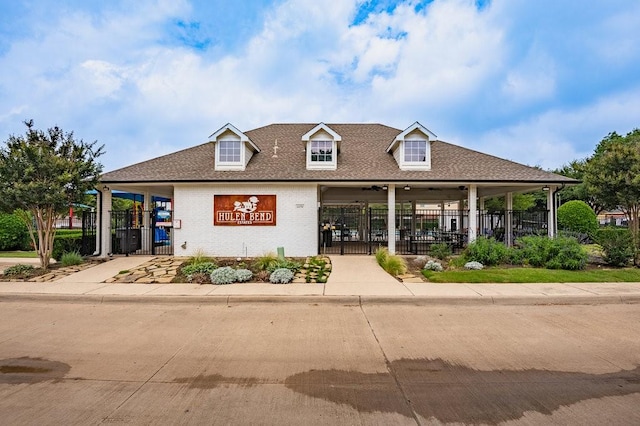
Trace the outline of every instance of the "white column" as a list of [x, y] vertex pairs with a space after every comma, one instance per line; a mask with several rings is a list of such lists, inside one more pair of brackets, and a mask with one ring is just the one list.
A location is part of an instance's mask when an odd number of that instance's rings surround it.
[[396, 220], [395, 210], [396, 196], [396, 189], [395, 184], [389, 184], [387, 194], [388, 192], [388, 198], [387, 202], [388, 206], [388, 223], [387, 228], [388, 234], [388, 249], [390, 253], [395, 254], [396, 248], [396, 242], [395, 238], [396, 232], [396, 228], [395, 224]]
[[468, 243], [475, 241], [477, 237], [477, 185], [470, 185], [468, 192]]
[[479, 210], [480, 214], [479, 225], [479, 234], [481, 235], [485, 235], [485, 230], [486, 226], [485, 221], [485, 197], [480, 197], [479, 200]]
[[143, 201], [144, 207], [142, 224], [141, 233], [141, 246], [142, 250], [146, 253], [151, 253], [151, 248], [152, 241], [151, 218], [150, 216], [153, 209], [152, 202], [152, 197], [151, 193], [147, 191], [143, 193], [144, 200]]
[[513, 206], [513, 192], [507, 192], [505, 198], [506, 209], [505, 220], [505, 242], [508, 247], [513, 245], [512, 237], [513, 233], [513, 218], [512, 214]]
[[555, 187], [551, 187], [547, 192], [547, 206], [548, 214], [547, 221], [548, 235], [551, 239], [556, 236], [556, 225], [557, 227], [556, 218], [556, 212], [553, 194]]
[[101, 216], [97, 219], [101, 224], [100, 233], [101, 243], [100, 248], [101, 252], [100, 257], [105, 258], [112, 252], [111, 241], [112, 243], [111, 228], [111, 216], [110, 212], [112, 208], [112, 197], [111, 190], [105, 186], [100, 189], [102, 193], [102, 200], [98, 214]]
[[417, 203], [416, 200], [412, 200], [412, 214], [410, 235], [415, 237], [416, 233], [416, 207]]

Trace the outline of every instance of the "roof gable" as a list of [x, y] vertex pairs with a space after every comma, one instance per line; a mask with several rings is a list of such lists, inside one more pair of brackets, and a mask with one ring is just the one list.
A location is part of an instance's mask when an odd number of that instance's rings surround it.
[[259, 147], [252, 142], [247, 135], [239, 130], [229, 122], [209, 136], [210, 142], [216, 142], [219, 137], [224, 136], [225, 133], [230, 132], [234, 134], [239, 137], [241, 142], [248, 144], [256, 152], [260, 152]]
[[316, 126], [303, 135], [302, 134], [301, 141], [307, 142], [317, 133], [323, 130], [328, 133], [332, 137], [334, 141], [338, 142], [342, 141], [342, 137], [327, 125], [321, 122]]
[[419, 131], [427, 137], [427, 140], [437, 140], [437, 135], [436, 135], [417, 121], [414, 123], [399, 134], [398, 134], [390, 144], [386, 151], [391, 152], [396, 146], [399, 142], [404, 141], [405, 138], [416, 131]]

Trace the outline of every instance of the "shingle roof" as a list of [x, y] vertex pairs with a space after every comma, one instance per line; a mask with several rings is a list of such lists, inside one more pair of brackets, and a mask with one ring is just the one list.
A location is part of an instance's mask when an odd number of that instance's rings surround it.
[[[406, 171], [400, 170], [393, 156], [385, 151], [393, 139], [403, 131], [380, 124], [326, 124], [343, 137], [337, 161], [337, 170], [306, 170], [305, 144], [301, 141], [302, 136], [318, 124], [273, 124], [244, 132], [261, 151], [253, 156], [244, 171], [214, 171], [214, 145], [210, 142], [106, 173], [101, 177], [103, 183], [162, 182], [257, 181], [365, 181], [380, 182], [409, 181], [458, 182], [514, 182], [575, 183], [575, 180], [438, 140], [433, 141], [431, 151], [431, 171]], [[278, 144], [277, 157], [272, 156], [275, 139]]]

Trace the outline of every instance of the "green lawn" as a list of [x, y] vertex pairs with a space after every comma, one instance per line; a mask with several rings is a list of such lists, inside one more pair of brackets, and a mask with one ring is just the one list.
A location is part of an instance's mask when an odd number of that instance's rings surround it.
[[0, 251], [0, 258], [37, 258], [38, 256], [36, 252], [34, 251]]
[[592, 282], [640, 282], [640, 268], [632, 268], [608, 269], [604, 268], [581, 271], [553, 270], [537, 268], [489, 268], [478, 271], [466, 270], [456, 270], [439, 272], [427, 271], [422, 272], [430, 282], [441, 283], [539, 283]]

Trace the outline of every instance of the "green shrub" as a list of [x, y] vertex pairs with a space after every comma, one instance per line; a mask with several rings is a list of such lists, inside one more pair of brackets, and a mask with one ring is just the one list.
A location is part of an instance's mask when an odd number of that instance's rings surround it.
[[397, 255], [393, 255], [389, 254], [385, 260], [382, 266], [385, 271], [394, 276], [400, 275], [406, 273], [408, 268], [405, 259]]
[[524, 262], [536, 267], [545, 267], [551, 269], [559, 269], [574, 270], [583, 269], [586, 265], [588, 255], [585, 249], [578, 242], [575, 238], [565, 237], [550, 238], [545, 236], [528, 236], [518, 239], [517, 243], [520, 248]]
[[14, 276], [26, 274], [31, 273], [35, 268], [31, 265], [22, 264], [18, 264], [6, 268], [4, 271], [4, 275], [7, 276]]
[[434, 260], [430, 260], [424, 265], [425, 266], [421, 269], [434, 271], [438, 272], [442, 272], [443, 270], [441, 263], [433, 261]]
[[271, 273], [278, 269], [289, 269], [294, 273], [300, 270], [302, 265], [298, 262], [292, 260], [284, 259], [276, 259], [276, 263], [268, 266], [266, 270]]
[[596, 215], [591, 207], [583, 201], [579, 200], [573, 200], [563, 204], [558, 208], [557, 217], [558, 227], [563, 230], [580, 233], [583, 233], [592, 236], [595, 234], [599, 227]]
[[553, 240], [553, 255], [547, 262], [545, 266], [549, 269], [579, 270], [585, 267], [588, 259], [588, 255], [585, 249], [574, 238], [557, 238]]
[[[199, 247], [189, 259], [188, 261], [190, 265], [194, 265], [206, 263], [212, 263], [212, 259], [209, 258], [206, 254], [203, 249], [200, 248]], [[208, 273], [212, 272], [213, 271], [208, 271]]]
[[84, 261], [83, 257], [81, 256], [79, 252], [75, 251], [71, 252], [68, 252], [64, 253], [61, 257], [61, 262], [62, 266], [70, 266], [79, 265], [83, 263]]
[[604, 228], [597, 231], [595, 238], [596, 242], [601, 246], [604, 253], [603, 259], [608, 264], [614, 266], [623, 266], [627, 265], [634, 255], [633, 242], [631, 232], [626, 228]]
[[272, 252], [270, 252], [256, 258], [254, 262], [254, 267], [259, 270], [265, 270], [274, 269], [278, 262], [278, 258], [276, 254]]
[[56, 233], [52, 253], [52, 258], [60, 262], [64, 253], [73, 252], [81, 252], [82, 248], [82, 235], [80, 231], [80, 234], [75, 233], [73, 234], [60, 234]]
[[377, 262], [380, 266], [384, 266], [383, 265], [390, 254], [387, 248], [385, 247], [381, 247], [377, 249], [375, 253], [375, 257]]
[[251, 271], [247, 269], [238, 269], [234, 272], [236, 272], [236, 281], [239, 282], [245, 282], [251, 280], [251, 279], [253, 275]]
[[507, 249], [506, 262], [512, 265], [522, 265], [524, 262], [524, 258], [522, 250], [521, 250], [516, 246], [512, 247], [507, 247]]
[[468, 245], [463, 254], [464, 261], [475, 261], [487, 266], [500, 264], [506, 261], [508, 252], [507, 248], [503, 243], [499, 242], [492, 238], [480, 236]]
[[217, 269], [217, 265], [213, 262], [204, 262], [200, 263], [190, 264], [182, 267], [181, 273], [188, 277], [194, 274], [199, 273], [204, 273], [210, 275], [213, 271]]
[[14, 214], [0, 214], [0, 251], [19, 250], [32, 250], [30, 237], [26, 226], [23, 221]]
[[540, 236], [525, 236], [518, 239], [516, 243], [518, 246], [523, 262], [535, 267], [544, 267], [546, 263], [550, 258], [550, 254], [552, 239]]
[[448, 258], [452, 253], [450, 246], [446, 243], [437, 243], [432, 245], [431, 244], [430, 253], [431, 255], [441, 260]]
[[289, 269], [284, 268], [280, 268], [273, 271], [270, 275], [269, 282], [276, 284], [286, 284], [292, 281], [294, 277], [294, 273]]
[[236, 282], [236, 271], [230, 267], [226, 266], [214, 270], [210, 275], [212, 284], [230, 284]]

